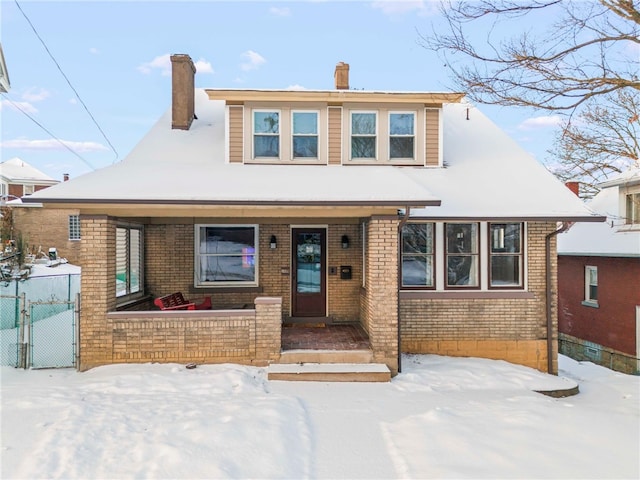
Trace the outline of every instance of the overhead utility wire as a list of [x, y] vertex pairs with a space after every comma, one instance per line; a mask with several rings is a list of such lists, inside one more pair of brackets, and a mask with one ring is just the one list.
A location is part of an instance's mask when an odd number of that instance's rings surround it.
[[117, 151], [108, 138], [76, 90], [73, 86], [70, 81], [49, 49], [44, 41], [40, 36], [32, 23], [21, 7], [17, 0], [13, 0], [18, 8], [31, 27], [35, 35], [40, 41], [54, 63], [82, 105], [89, 116], [113, 151], [117, 159], [119, 155]]
[[21, 112], [30, 119], [64, 147], [77, 157], [84, 163], [88, 166], [93, 170], [96, 168], [91, 164], [79, 154], [57, 137], [45, 127], [32, 117], [23, 109], [16, 103], [10, 99], [2, 92], [2, 96], [14, 107]]

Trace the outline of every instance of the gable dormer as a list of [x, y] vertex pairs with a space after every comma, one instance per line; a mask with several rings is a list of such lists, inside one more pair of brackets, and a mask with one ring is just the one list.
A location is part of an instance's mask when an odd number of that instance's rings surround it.
[[227, 143], [226, 147], [227, 161], [231, 163], [263, 164], [378, 165], [442, 166], [442, 127], [441, 112], [443, 103], [458, 103], [464, 95], [457, 93], [404, 92], [348, 90], [348, 65], [340, 62], [335, 71], [335, 90], [238, 90], [206, 89], [210, 100], [223, 100], [226, 104]]

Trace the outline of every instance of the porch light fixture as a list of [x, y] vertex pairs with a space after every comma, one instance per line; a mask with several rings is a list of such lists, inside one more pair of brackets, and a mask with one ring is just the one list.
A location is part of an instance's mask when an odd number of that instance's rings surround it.
[[343, 235], [341, 241], [343, 250], [344, 249], [348, 249], [349, 247], [349, 243], [350, 243], [349, 239], [347, 235]]
[[277, 240], [275, 236], [276, 235], [272, 235], [270, 239], [270, 248], [272, 249], [276, 249], [277, 247]]

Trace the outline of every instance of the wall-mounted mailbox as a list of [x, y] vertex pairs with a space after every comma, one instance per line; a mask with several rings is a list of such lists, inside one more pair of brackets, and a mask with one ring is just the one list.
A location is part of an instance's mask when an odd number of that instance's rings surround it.
[[348, 280], [352, 278], [352, 267], [350, 266], [341, 266], [340, 269], [340, 278], [344, 280]]

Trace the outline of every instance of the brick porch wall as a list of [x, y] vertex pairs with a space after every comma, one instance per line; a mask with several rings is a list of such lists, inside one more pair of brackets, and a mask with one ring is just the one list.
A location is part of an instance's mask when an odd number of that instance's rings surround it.
[[398, 262], [398, 219], [372, 218], [367, 225], [367, 229], [365, 287], [362, 292], [361, 304], [363, 324], [369, 335], [374, 357], [374, 361], [387, 364], [394, 376], [398, 371], [398, 294], [397, 290]]
[[[547, 372], [547, 342], [546, 321], [545, 236], [555, 230], [555, 223], [529, 223], [527, 229], [528, 261], [528, 290], [531, 298], [509, 298], [505, 293], [504, 298], [402, 298], [400, 302], [400, 313], [402, 325], [401, 346], [403, 353], [428, 353], [455, 356], [472, 356], [503, 360], [532, 367]], [[553, 306], [552, 310], [553, 328], [553, 373], [557, 373], [557, 263], [555, 237], [552, 238], [552, 262]]]

